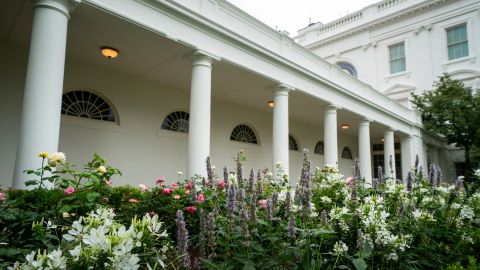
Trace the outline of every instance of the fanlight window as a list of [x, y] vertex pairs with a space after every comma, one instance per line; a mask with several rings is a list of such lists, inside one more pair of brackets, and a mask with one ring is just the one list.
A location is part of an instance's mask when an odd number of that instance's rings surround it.
[[289, 135], [289, 150], [291, 150], [298, 151], [299, 149], [298, 144], [294, 137], [291, 135]]
[[318, 141], [320, 142], [317, 142], [316, 147], [315, 145], [314, 153], [317, 154], [324, 155], [324, 143], [322, 141]]
[[230, 140], [254, 144], [258, 144], [257, 138], [253, 130], [249, 127], [246, 125], [243, 124], [236, 126], [231, 133]]
[[115, 112], [111, 106], [101, 97], [95, 94], [88, 91], [78, 90], [63, 93], [62, 100], [61, 114], [85, 118], [99, 120], [103, 121], [116, 122], [116, 117]]
[[347, 72], [352, 76], [357, 77], [357, 73], [356, 69], [352, 64], [348, 62], [345, 62], [341, 61], [343, 62], [338, 62], [337, 64], [340, 68], [341, 69]]
[[345, 159], [353, 159], [353, 156], [351, 151], [348, 147], [344, 147], [342, 152], [342, 156], [341, 157]]
[[161, 129], [169, 130], [179, 132], [188, 133], [189, 131], [189, 113], [182, 111], [175, 111], [166, 116], [162, 124]]

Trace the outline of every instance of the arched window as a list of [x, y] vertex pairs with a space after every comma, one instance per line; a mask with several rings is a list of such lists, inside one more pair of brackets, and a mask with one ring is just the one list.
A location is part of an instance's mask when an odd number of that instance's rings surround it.
[[351, 76], [356, 77], [357, 77], [357, 71], [355, 67], [350, 63], [349, 62], [341, 61], [342, 62], [337, 62], [336, 65], [338, 65], [340, 68], [341, 69], [349, 73]]
[[342, 153], [341, 157], [345, 159], [353, 159], [353, 156], [351, 151], [348, 147], [344, 147], [342, 151]]
[[101, 97], [91, 92], [82, 90], [76, 90], [67, 92], [62, 95], [62, 105], [61, 112], [62, 114], [84, 118], [99, 120], [103, 121], [116, 122], [117, 117], [113, 108], [108, 102]]
[[175, 111], [166, 116], [162, 124], [161, 129], [169, 130], [179, 132], [188, 133], [189, 131], [189, 113], [182, 111]]
[[299, 149], [298, 144], [295, 138], [291, 135], [289, 135], [289, 150], [298, 151]]
[[324, 155], [324, 143], [322, 141], [318, 141], [315, 147], [314, 152], [316, 154]]
[[254, 131], [248, 126], [244, 124], [239, 124], [241, 125], [238, 125], [233, 129], [231, 133], [230, 140], [254, 144], [258, 144], [257, 138]]

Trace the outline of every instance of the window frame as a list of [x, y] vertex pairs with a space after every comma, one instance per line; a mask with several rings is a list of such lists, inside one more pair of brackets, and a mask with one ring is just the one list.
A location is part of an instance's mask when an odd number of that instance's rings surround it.
[[[468, 22], [463, 22], [461, 23], [457, 23], [451, 26], [446, 27], [444, 28], [445, 32], [445, 41], [446, 47], [445, 45], [446, 51], [447, 61], [454, 61], [459, 59], [468, 58], [470, 55], [469, 34]], [[462, 41], [451, 44], [449, 44], [448, 38], [449, 34], [449, 30], [450, 31], [461, 28], [464, 27], [465, 31], [466, 39]], [[455, 46], [466, 42], [466, 55], [458, 56], [460, 57], [450, 58], [450, 52], [449, 48], [452, 46]]]
[[[407, 61], [406, 44], [405, 40], [403, 40], [388, 45], [387, 48], [388, 60], [388, 64], [389, 74], [392, 75], [401, 74], [407, 72]], [[391, 51], [394, 47], [395, 48], [400, 46], [403, 46], [403, 57], [392, 59], [392, 55]], [[393, 72], [392, 69], [392, 62], [401, 60], [403, 59], [403, 65], [404, 69], [402, 70], [397, 71]]]

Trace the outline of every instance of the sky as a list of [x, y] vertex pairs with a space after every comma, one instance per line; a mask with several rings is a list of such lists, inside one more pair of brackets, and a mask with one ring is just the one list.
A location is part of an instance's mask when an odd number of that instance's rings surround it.
[[327, 23], [341, 17], [354, 12], [374, 3], [379, 2], [379, 0], [227, 0], [251, 15], [275, 29], [280, 30], [285, 30], [289, 32], [291, 36], [295, 36], [298, 30], [307, 26], [310, 20], [315, 23], [318, 22]]

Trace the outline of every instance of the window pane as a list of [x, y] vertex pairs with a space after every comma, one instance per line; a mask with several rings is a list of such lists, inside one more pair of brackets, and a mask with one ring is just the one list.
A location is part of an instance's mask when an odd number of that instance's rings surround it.
[[390, 72], [391, 74], [401, 72], [406, 70], [405, 48], [404, 43], [403, 42], [399, 44], [395, 45], [389, 47], [390, 63]]
[[468, 41], [466, 25], [463, 25], [453, 28], [447, 30], [447, 44], [448, 56], [449, 60], [455, 59], [468, 56]]

